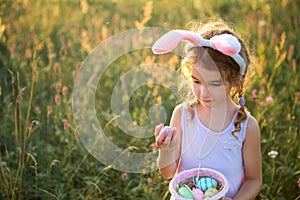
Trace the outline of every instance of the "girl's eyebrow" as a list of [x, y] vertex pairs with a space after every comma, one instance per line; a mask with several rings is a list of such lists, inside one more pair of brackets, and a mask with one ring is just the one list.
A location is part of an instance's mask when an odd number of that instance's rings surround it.
[[194, 77], [196, 76], [191, 75], [191, 78], [194, 79], [198, 80], [198, 78]]

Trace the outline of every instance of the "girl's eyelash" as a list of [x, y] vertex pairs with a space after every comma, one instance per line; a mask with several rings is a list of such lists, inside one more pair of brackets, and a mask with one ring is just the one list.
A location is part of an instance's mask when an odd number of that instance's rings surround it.
[[[216, 86], [220, 86], [222, 84], [218, 83], [213, 83], [209, 85]], [[199, 84], [201, 82], [197, 80], [193, 80], [194, 83]]]

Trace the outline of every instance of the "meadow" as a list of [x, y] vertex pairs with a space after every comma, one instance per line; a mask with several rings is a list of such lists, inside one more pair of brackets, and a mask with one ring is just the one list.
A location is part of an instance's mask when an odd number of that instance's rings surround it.
[[[154, 199], [169, 199], [170, 195], [168, 188], [169, 180], [165, 180], [155, 169], [136, 173], [125, 172], [115, 169], [113, 164], [104, 164], [94, 157], [82, 143], [75, 123], [72, 103], [74, 83], [84, 60], [100, 43], [119, 33], [137, 28], [156, 27], [167, 29], [182, 29], [190, 21], [196, 19], [220, 18], [233, 24], [240, 35], [245, 38], [251, 50], [253, 62], [245, 96], [247, 108], [258, 121], [261, 129], [261, 139], [263, 174], [263, 182], [262, 189], [257, 199], [283, 200], [300, 199], [300, 82], [300, 37], [300, 2], [296, 0], [221, 0], [215, 1], [193, 0], [160, 1], [132, 0], [6, 0], [0, 2], [0, 165], [0, 199]], [[117, 124], [111, 108], [112, 93], [124, 74], [139, 65], [160, 62], [175, 70], [179, 67], [179, 57], [170, 55], [158, 58], [147, 48], [130, 52], [115, 59], [103, 73], [95, 90], [95, 108], [99, 124], [111, 141], [126, 152], [140, 152], [147, 153], [157, 151], [153, 147], [154, 137], [139, 138], [128, 135]], [[170, 119], [172, 110], [181, 100], [167, 88], [160, 85], [148, 83], [136, 89], [131, 96], [127, 96], [129, 115], [135, 125], [146, 126], [152, 121], [149, 115], [154, 105], [162, 105], [165, 111], [166, 124]], [[155, 81], [159, 81], [160, 74], [153, 74]], [[154, 132], [154, 125], [150, 124], [149, 132]]]

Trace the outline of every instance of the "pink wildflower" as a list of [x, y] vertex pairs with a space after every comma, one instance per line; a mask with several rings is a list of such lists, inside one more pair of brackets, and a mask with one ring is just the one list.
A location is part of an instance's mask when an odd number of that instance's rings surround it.
[[127, 178], [127, 173], [123, 173], [121, 176], [121, 177], [124, 182]]
[[34, 111], [36, 114], [41, 114], [41, 111], [39, 107], [37, 106], [35, 106]]
[[77, 75], [82, 63], [78, 63], [77, 66], [76, 70], [73, 71], [73, 77], [74, 79], [78, 76]]
[[65, 95], [66, 95], [68, 91], [68, 87], [67, 86], [63, 86], [62, 90], [62, 94]]
[[37, 37], [35, 34], [30, 34], [26, 37], [30, 40], [31, 40], [35, 41]]
[[56, 105], [60, 105], [61, 103], [61, 98], [59, 94], [56, 94], [55, 97], [55, 101]]
[[60, 81], [57, 81], [56, 84], [56, 92], [59, 92], [61, 89], [62, 85]]
[[252, 102], [253, 101], [255, 100], [259, 98], [255, 95], [252, 95], [251, 98]]
[[291, 60], [292, 57], [294, 53], [294, 46], [292, 43], [289, 47], [289, 49], [287, 59], [290, 60]]
[[25, 57], [27, 58], [31, 58], [32, 54], [30, 49], [26, 49], [25, 52]]
[[251, 92], [252, 96], [251, 97], [252, 102], [253, 101], [259, 98], [256, 96], [257, 90], [255, 89], [254, 88]]
[[153, 183], [153, 182], [152, 178], [148, 177], [147, 180], [148, 185], [152, 185]]
[[266, 99], [267, 104], [268, 103], [272, 103], [273, 102], [273, 98], [270, 96], [269, 95]]
[[262, 101], [261, 100], [260, 105], [261, 107], [265, 107], [265, 103]]
[[69, 126], [67, 119], [62, 119], [62, 121], [64, 125], [64, 130], [66, 130], [70, 127]]
[[298, 184], [299, 189], [300, 187], [300, 177], [297, 182]]

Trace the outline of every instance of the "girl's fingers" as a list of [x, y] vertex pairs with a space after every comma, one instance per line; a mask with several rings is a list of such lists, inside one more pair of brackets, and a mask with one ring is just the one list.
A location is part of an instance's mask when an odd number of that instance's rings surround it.
[[170, 145], [171, 142], [176, 134], [175, 131], [176, 133], [176, 128], [174, 128], [172, 129], [167, 132], [167, 130], [166, 129], [162, 129], [156, 139], [156, 146], [159, 148]]
[[157, 137], [156, 135], [156, 140], [162, 142], [166, 141], [165, 140], [166, 131], [165, 130], [161, 128], [160, 131], [159, 130]]
[[167, 136], [172, 133], [170, 133], [172, 130], [172, 128], [168, 126], [164, 126], [160, 131], [158, 137], [157, 135], [157, 139], [162, 140], [162, 142], [166, 141]]
[[160, 124], [156, 126], [155, 129], [155, 137], [156, 139], [159, 135], [161, 131], [161, 129], [165, 126], [162, 124]]
[[168, 134], [165, 139], [164, 143], [167, 145], [169, 145], [173, 139], [176, 134], [176, 128], [173, 128]]

